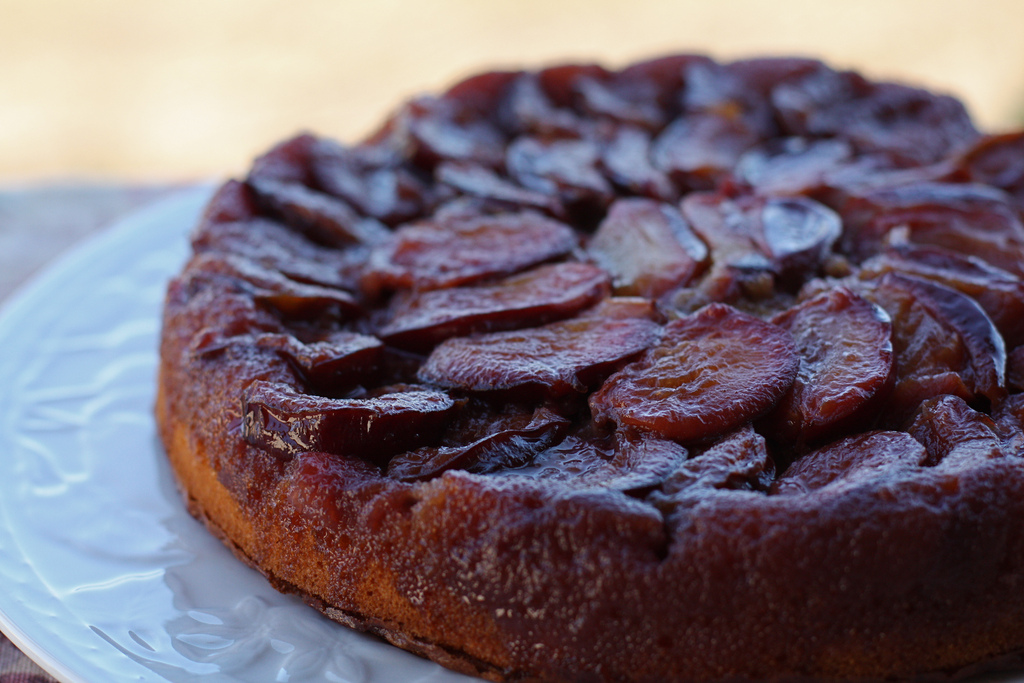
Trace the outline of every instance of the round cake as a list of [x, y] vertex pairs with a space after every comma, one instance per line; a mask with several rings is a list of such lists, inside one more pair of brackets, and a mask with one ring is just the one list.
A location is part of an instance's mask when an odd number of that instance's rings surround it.
[[217, 191], [194, 232], [192, 258], [167, 289], [156, 412], [164, 445], [191, 511], [246, 562], [338, 622], [373, 633], [453, 669], [496, 681], [676, 681], [945, 678], [1022, 665], [1024, 626], [1024, 133], [981, 135], [958, 100], [900, 84], [876, 82], [805, 59], [757, 59], [728, 63], [682, 54], [611, 70], [591, 64], [483, 74], [402, 106], [371, 138], [351, 146], [306, 133], [281, 143]]

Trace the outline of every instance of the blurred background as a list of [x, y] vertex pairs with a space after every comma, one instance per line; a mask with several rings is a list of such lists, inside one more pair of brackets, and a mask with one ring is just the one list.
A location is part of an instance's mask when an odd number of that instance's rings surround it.
[[305, 128], [351, 141], [364, 135], [403, 99], [420, 92], [437, 90], [470, 73], [493, 67], [537, 67], [559, 61], [599, 61], [611, 67], [667, 52], [701, 51], [722, 59], [785, 54], [820, 57], [838, 67], [859, 69], [872, 78], [908, 81], [961, 96], [982, 127], [992, 130], [1024, 126], [1024, 3], [1019, 0], [861, 0], [839, 3], [816, 0], [367, 0], [294, 0], [288, 3], [259, 0], [0, 0], [0, 185], [76, 180], [148, 183], [216, 178], [243, 172], [252, 157], [282, 138]]

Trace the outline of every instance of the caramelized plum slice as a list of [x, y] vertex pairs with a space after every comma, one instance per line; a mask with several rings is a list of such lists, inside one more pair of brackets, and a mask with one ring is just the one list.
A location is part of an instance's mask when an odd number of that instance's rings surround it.
[[901, 419], [924, 399], [943, 393], [957, 394], [968, 400], [984, 397], [993, 402], [1005, 395], [1004, 378], [1006, 353], [1003, 340], [989, 318], [973, 299], [941, 284], [889, 272], [878, 280], [855, 285], [863, 295], [886, 310], [893, 322], [893, 344], [897, 359], [897, 380], [892, 399], [890, 419]]
[[509, 145], [506, 154], [506, 167], [510, 176], [524, 187], [557, 198], [570, 215], [588, 214], [600, 211], [614, 199], [615, 193], [609, 182], [599, 170], [600, 149], [594, 141], [580, 139], [544, 141], [529, 137], [521, 137]]
[[318, 243], [339, 247], [355, 244], [378, 244], [389, 234], [387, 228], [375, 220], [358, 215], [347, 202], [309, 188], [299, 183], [288, 183], [251, 176], [248, 181], [262, 205], [286, 223], [302, 232]]
[[362, 308], [350, 293], [342, 290], [306, 284], [289, 279], [280, 273], [238, 256], [206, 252], [197, 255], [189, 265], [189, 275], [194, 281], [219, 280], [251, 295], [256, 302], [273, 308], [287, 319], [306, 320], [323, 316], [346, 318], [361, 315]]
[[614, 435], [604, 436], [571, 435], [558, 444], [536, 455], [529, 466], [502, 473], [508, 476], [521, 476], [540, 479], [575, 488], [599, 487], [627, 492], [642, 491], [658, 485], [687, 458], [687, 450], [681, 445], [633, 430], [619, 430]]
[[573, 90], [578, 108], [595, 118], [609, 119], [624, 126], [631, 126], [651, 130], [659, 130], [665, 123], [665, 113], [642, 87], [624, 80], [606, 77], [601, 79], [595, 75], [585, 75], [576, 79]]
[[557, 199], [544, 193], [526, 189], [499, 175], [494, 171], [481, 165], [462, 162], [444, 162], [435, 169], [435, 175], [438, 181], [445, 184], [466, 195], [501, 204], [530, 209], [536, 209], [558, 218], [564, 217], [564, 209]]
[[956, 467], [978, 460], [1002, 457], [1007, 453], [994, 421], [989, 416], [974, 410], [959, 397], [947, 395], [930, 399], [921, 404], [920, 409], [907, 431], [922, 444], [928, 453], [927, 464]]
[[354, 274], [357, 269], [356, 263], [367, 256], [364, 249], [352, 249], [341, 251], [316, 244], [299, 233], [276, 221], [251, 218], [217, 224], [214, 228], [202, 222], [192, 238], [192, 247], [196, 253], [211, 252], [236, 255], [255, 263], [268, 271], [277, 271], [293, 281], [339, 289], [352, 290], [356, 284]]
[[490, 216], [435, 218], [402, 226], [393, 233], [390, 239], [371, 252], [369, 266], [363, 278], [363, 287], [372, 292], [384, 289], [407, 289], [428, 290], [468, 284], [487, 278], [511, 274], [566, 254], [577, 245], [577, 237], [569, 226], [533, 212], [524, 211]]
[[678, 199], [679, 191], [670, 181], [667, 175], [653, 165], [650, 159], [651, 137], [647, 132], [631, 127], [623, 126], [616, 129], [602, 147], [601, 154], [601, 165], [605, 174], [611, 182], [629, 193], [672, 202]]
[[732, 430], [770, 410], [789, 389], [798, 373], [799, 357], [794, 342], [785, 330], [721, 304], [712, 304], [692, 315], [669, 323], [660, 342], [639, 359], [610, 377], [590, 399], [591, 408], [597, 420], [611, 419], [620, 424], [643, 428], [684, 443], [703, 441]]
[[291, 335], [277, 334], [261, 335], [255, 339], [255, 344], [260, 348], [272, 349], [286, 359], [312, 389], [318, 392], [326, 392], [346, 388], [361, 383], [374, 375], [380, 362], [384, 347], [383, 343], [374, 337], [352, 332], [334, 332], [322, 340], [309, 343], [302, 343]]
[[773, 265], [767, 253], [767, 248], [760, 236], [754, 203], [763, 204], [760, 200], [749, 198], [736, 200], [723, 194], [711, 193], [691, 193], [685, 197], [681, 204], [682, 213], [693, 229], [710, 248], [712, 265], [700, 287], [710, 301], [729, 302], [745, 295], [756, 299], [768, 297], [774, 289]]
[[489, 167], [499, 167], [504, 159], [504, 136], [497, 127], [470, 107], [463, 106], [453, 97], [440, 98], [421, 97], [406, 104], [390, 122], [401, 145], [408, 150], [417, 165], [431, 169], [443, 160], [471, 161]]
[[606, 218], [601, 223], [588, 246], [588, 252], [594, 260], [612, 275], [615, 293], [619, 295], [657, 298], [674, 288], [688, 284], [703, 270], [708, 256], [707, 247], [694, 233], [678, 210], [670, 205], [646, 199], [620, 199], [612, 205]]
[[774, 437], [781, 441], [795, 442], [798, 448], [849, 428], [856, 427], [872, 417], [871, 412], [879, 407], [895, 379], [893, 346], [890, 339], [892, 327], [888, 315], [880, 308], [845, 288], [838, 288], [805, 302], [773, 318], [772, 322], [790, 332], [800, 353], [800, 367], [792, 388], [766, 420]]
[[644, 319], [661, 324], [665, 322], [665, 317], [652, 300], [641, 297], [611, 297], [603, 300], [597, 305], [582, 312], [579, 317], [595, 318], [613, 320]]
[[652, 158], [655, 166], [669, 174], [676, 182], [691, 190], [710, 189], [727, 176], [745, 151], [775, 133], [775, 125], [766, 96], [771, 87], [770, 83], [791, 75], [789, 67], [777, 68], [781, 62], [775, 64], [746, 62], [728, 65], [696, 64], [689, 66], [686, 75], [687, 83], [683, 114], [665, 128], [656, 140], [652, 149]]
[[318, 139], [311, 147], [310, 160], [311, 186], [346, 201], [362, 214], [392, 225], [418, 217], [433, 203], [434, 199], [427, 184], [413, 169], [407, 167], [401, 153], [382, 144], [345, 147], [333, 141]]
[[259, 213], [255, 198], [250, 188], [245, 184], [237, 180], [229, 180], [218, 188], [207, 204], [196, 228], [196, 234], [203, 235], [215, 233], [220, 224], [247, 221], [257, 217]]
[[379, 330], [379, 336], [388, 342], [405, 348], [426, 349], [448, 338], [482, 332], [506, 330], [538, 325], [569, 317], [605, 298], [609, 291], [608, 276], [604, 271], [592, 265], [571, 262], [542, 266], [494, 284], [418, 292], [399, 297], [391, 308], [389, 318]]
[[695, 112], [686, 114], [673, 121], [654, 141], [651, 148], [651, 157], [654, 167], [666, 174], [677, 184], [689, 190], [710, 190], [730, 172], [744, 152], [762, 140], [757, 130], [749, 122], [727, 110], [724, 114], [712, 112]]
[[861, 259], [878, 252], [895, 235], [902, 235], [905, 240], [921, 245], [930, 245], [973, 256], [1018, 276], [1024, 276], [1024, 224], [1005, 193], [993, 188], [979, 185], [926, 182], [868, 191], [851, 196], [841, 208], [845, 229], [843, 244], [845, 250]]
[[242, 436], [249, 443], [288, 459], [303, 451], [316, 451], [363, 458], [382, 467], [397, 453], [436, 442], [457, 410], [457, 403], [444, 392], [426, 389], [405, 391], [360, 399], [331, 399], [300, 393], [287, 384], [255, 380], [244, 390], [242, 400]]
[[318, 143], [318, 137], [308, 133], [303, 133], [278, 144], [255, 160], [249, 174], [249, 178], [256, 178], [283, 183], [298, 183], [309, 185], [312, 178], [310, 166], [312, 151]]
[[454, 425], [457, 438], [461, 432], [469, 431], [476, 439], [464, 444], [421, 448], [398, 455], [390, 461], [387, 471], [388, 476], [404, 481], [423, 481], [431, 479], [449, 470], [458, 469], [481, 473], [486, 473], [523, 466], [529, 463], [534, 455], [560, 441], [569, 425], [569, 421], [545, 408], [538, 408], [532, 413], [503, 414], [484, 425], [473, 425], [474, 429], [468, 429], [463, 425]]
[[659, 325], [641, 318], [611, 319], [584, 317], [554, 323], [541, 327], [447, 340], [437, 347], [419, 371], [419, 379], [424, 382], [474, 392], [496, 392], [521, 398], [557, 398], [585, 390], [599, 383], [619, 365], [640, 353], [655, 341]]
[[735, 172], [739, 180], [754, 187], [759, 195], [803, 195], [812, 196], [825, 190], [828, 186], [828, 177], [835, 169], [850, 163], [854, 153], [849, 143], [836, 139], [812, 140], [797, 137], [772, 140], [748, 151], [738, 161]]
[[1024, 346], [1018, 346], [1009, 353], [1007, 359], [1007, 369], [1006, 374], [1007, 384], [1018, 391], [1024, 391]]
[[820, 203], [804, 198], [768, 198], [760, 210], [761, 231], [769, 254], [776, 263], [781, 277], [799, 279], [808, 271], [814, 271], [824, 259], [834, 243], [840, 237], [842, 230], [841, 220], [837, 214]]
[[233, 348], [239, 354], [251, 355], [254, 349], [274, 352], [288, 363], [295, 375], [316, 391], [327, 392], [345, 389], [361, 383], [374, 375], [381, 360], [384, 349], [384, 344], [374, 337], [351, 332], [332, 332], [319, 341], [304, 343], [290, 334], [274, 333], [242, 334], [227, 336], [215, 328], [207, 328], [194, 338], [188, 349], [195, 358], [213, 356]]
[[667, 478], [660, 491], [653, 499], [656, 505], [669, 511], [684, 502], [697, 502], [706, 497], [709, 489], [730, 490], [766, 491], [771, 484], [775, 473], [775, 466], [767, 451], [764, 438], [755, 432], [752, 426], [745, 425], [701, 451], [694, 454]]
[[516, 135], [536, 135], [550, 138], [569, 137], [578, 137], [585, 126], [583, 120], [568, 108], [557, 106], [543, 89], [537, 74], [531, 73], [522, 73], [513, 80], [505, 92], [505, 96], [499, 108], [499, 117], [502, 127], [506, 132]]
[[989, 316], [1005, 340], [1007, 347], [1012, 348], [1024, 343], [1024, 282], [1019, 277], [993, 266], [978, 258], [935, 247], [918, 247], [907, 244], [894, 245], [878, 256], [864, 263], [860, 272], [861, 278], [873, 278], [887, 272], [897, 272], [941, 283], [973, 298]]
[[952, 97], [935, 95], [926, 91], [892, 83], [873, 84], [853, 72], [837, 72], [823, 66], [779, 85], [772, 92], [772, 102], [785, 133], [792, 135], [847, 139], [861, 152], [884, 152], [902, 165], [918, 165], [932, 163], [971, 143], [978, 135], [963, 105]]
[[1024, 211], [1024, 130], [1016, 132], [987, 136], [980, 139], [959, 158], [958, 163], [959, 167], [965, 170], [971, 180], [1003, 189], [1013, 197], [1019, 210]]
[[694, 193], [684, 199], [681, 206], [683, 214], [711, 249], [712, 269], [702, 286], [712, 300], [727, 301], [743, 295], [761, 299], [773, 292], [774, 279], [778, 278], [798, 284], [807, 274], [815, 271], [840, 235], [841, 225], [838, 215], [823, 205], [806, 198], [772, 198], [753, 196], [732, 197], [715, 193]]
[[924, 447], [910, 435], [904, 432], [874, 431], [847, 438], [802, 456], [791, 465], [774, 484], [771, 490], [773, 494], [791, 495], [807, 493], [821, 489], [838, 490], [913, 469], [926, 463], [927, 455]]

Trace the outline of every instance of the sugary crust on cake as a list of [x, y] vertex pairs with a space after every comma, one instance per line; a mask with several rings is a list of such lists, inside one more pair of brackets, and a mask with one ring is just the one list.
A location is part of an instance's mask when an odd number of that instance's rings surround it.
[[[286, 469], [279, 480], [248, 490], [248, 504], [240, 504], [210, 466], [210, 448], [248, 448], [225, 435], [216, 440], [197, 426], [213, 404], [232, 411], [230, 396], [211, 388], [234, 379], [229, 370], [205, 374], [208, 393], [172, 379], [195, 375], [165, 359], [158, 414], [171, 462], [195, 514], [278, 587], [301, 593], [341, 622], [376, 633], [455, 669], [495, 679], [582, 680], [587, 671], [595, 679], [666, 680], [793, 677], [882, 678], [952, 670], [1017, 649], [1024, 629], [1024, 595], [1021, 590], [1024, 544], [1018, 526], [1024, 512], [1024, 476], [1019, 462], [991, 461], [962, 471], [934, 472], [800, 504], [770, 505], [758, 495], [710, 495], [672, 535], [624, 496], [599, 492], [567, 496], [530, 487], [488, 486], [477, 476], [454, 474], [410, 487], [350, 473], [330, 474], [321, 485], [355, 492], [327, 521], [321, 511], [298, 510], [288, 500], [298, 495]], [[538, 513], [549, 505], [565, 510], [556, 517]], [[678, 646], [686, 649], [683, 658], [669, 654]]]
[[[193, 239], [197, 254], [167, 289], [156, 412], [163, 442], [191, 513], [282, 591], [297, 593], [327, 616], [463, 672], [498, 681], [653, 681], [942, 679], [1020, 663], [1024, 639], [1024, 402], [1007, 390], [1001, 373], [1007, 350], [985, 313], [957, 292], [897, 275], [852, 279], [856, 266], [802, 252], [780, 256], [769, 269], [778, 291], [759, 299], [765, 281], [718, 270], [695, 251], [673, 253], [675, 273], [700, 279], [701, 296], [715, 301], [695, 311], [682, 284], [664, 279], [609, 284], [593, 274], [592, 259], [564, 246], [560, 229], [541, 224], [533, 265], [543, 278], [578, 289], [558, 303], [557, 316], [592, 330], [589, 316], [656, 322], [635, 325], [639, 348], [693, 348], [715, 323], [761, 334], [772, 319], [772, 387], [753, 412], [732, 411], [710, 432], [667, 429], [662, 414], [642, 415], [637, 427], [619, 396], [641, 391], [647, 369], [664, 370], [654, 353], [618, 358], [589, 347], [554, 356], [576, 373], [522, 383], [510, 372], [487, 395], [406, 385], [410, 360], [438, 345], [437, 335], [480, 335], [465, 322], [407, 313], [424, 301], [446, 301], [448, 287], [472, 287], [470, 302], [492, 296], [491, 281], [509, 276], [498, 267], [482, 277], [467, 258], [458, 285], [439, 285], [409, 266], [359, 270], [390, 228], [422, 216], [401, 203], [342, 210], [308, 188], [302, 165], [289, 158], [313, 143], [303, 140], [259, 161], [251, 179], [222, 187]], [[775, 327], [826, 308], [814, 287], [835, 293], [831, 307], [856, 306], [869, 344], [890, 322], [880, 308], [927, 296], [937, 321], [952, 306], [970, 361], [956, 372], [894, 377], [892, 348], [879, 346], [870, 366], [879, 376], [867, 389], [879, 395], [849, 416], [813, 430], [760, 406], [777, 404], [797, 375], [794, 348]], [[389, 453], [345, 454], [295, 446], [316, 435], [317, 415], [295, 418], [306, 431], [278, 424], [281, 406], [306, 409], [305, 394], [330, 411], [350, 399], [322, 386], [324, 329], [343, 328], [354, 359], [343, 371], [366, 381], [365, 357], [413, 407], [381, 408], [381, 418], [413, 413], [417, 439], [439, 451], [425, 451], [429, 467], [388, 441]], [[616, 445], [606, 468], [624, 468], [618, 479], [600, 469], [577, 476], [530, 473], [530, 458], [483, 466], [466, 455], [488, 450], [431, 434], [436, 421], [477, 408], [535, 457], [556, 451], [560, 438]], [[578, 187], [563, 206], [548, 205], [541, 191], [488, 188], [592, 231], [592, 199]], [[461, 85], [451, 92], [483, 108], [518, 75]], [[890, 150], [904, 171], [936, 162], [934, 152], [900, 145]], [[416, 168], [441, 168], [445, 149], [422, 132]], [[485, 338], [500, 350], [523, 324], [505, 312]], [[712, 178], [679, 172], [671, 179], [691, 195], [704, 183], [735, 183], [715, 170]], [[808, 281], [800, 297], [781, 291], [810, 259], [822, 280]], [[437, 295], [380, 293], [409, 277]], [[646, 74], [703, 61], [686, 57], [632, 68]], [[460, 206], [446, 209], [471, 241], [476, 226]], [[611, 288], [642, 289], [652, 302], [608, 298]], [[683, 215], [698, 224], [708, 195], [684, 205]], [[381, 361], [372, 334], [404, 349]], [[860, 129], [849, 137], [863, 147], [883, 144]], [[632, 189], [658, 195], [665, 187], [650, 178]], [[713, 298], [718, 296], [748, 299], [744, 313]], [[547, 302], [528, 327], [552, 325]], [[344, 406], [378, 406], [372, 390]], [[406, 233], [409, 244], [436, 229], [428, 224]], [[798, 60], [776, 71], [794, 72], [814, 66]], [[699, 230], [686, 238], [678, 237], [721, 247]], [[525, 397], [544, 408], [532, 413], [517, 406]], [[391, 121], [378, 140], [414, 119]], [[621, 119], [646, 115], [642, 109], [612, 112]], [[956, 125], [942, 133], [974, 139]], [[555, 69], [544, 73], [550, 82], [568, 77]], [[459, 459], [437, 466], [437, 452]], [[650, 215], [632, 204], [624, 215]], [[649, 341], [646, 324], [662, 330]], [[480, 428], [466, 417], [466, 433]]]

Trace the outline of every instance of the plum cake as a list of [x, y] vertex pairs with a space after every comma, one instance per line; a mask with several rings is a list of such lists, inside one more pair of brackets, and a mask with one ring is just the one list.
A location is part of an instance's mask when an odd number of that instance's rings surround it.
[[215, 193], [192, 235], [193, 257], [167, 288], [156, 411], [162, 438], [190, 510], [245, 561], [328, 616], [455, 669], [495, 681], [677, 681], [942, 678], [1023, 665], [1024, 610], [1024, 133], [982, 134], [956, 99], [799, 59], [715, 60], [681, 54], [610, 70], [593, 64], [485, 73], [402, 105], [371, 137], [353, 146], [305, 133], [275, 146]]

